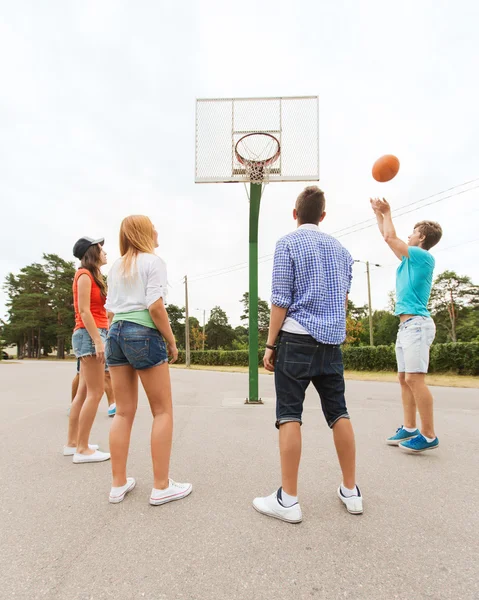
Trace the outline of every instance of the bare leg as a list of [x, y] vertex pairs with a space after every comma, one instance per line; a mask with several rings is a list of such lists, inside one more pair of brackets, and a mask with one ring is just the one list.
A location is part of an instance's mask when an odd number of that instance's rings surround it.
[[77, 392], [71, 404], [69, 419], [67, 446], [76, 448], [77, 444], [79, 417], [87, 395], [87, 391], [85, 379], [77, 374], [78, 381], [77, 386]]
[[105, 388], [105, 391], [107, 398], [109, 408], [112, 404], [115, 404], [115, 396], [112, 385], [111, 376], [109, 371], [105, 371], [105, 380], [104, 384]]
[[173, 419], [171, 389], [169, 369], [168, 362], [148, 369], [138, 371], [143, 386], [147, 395], [153, 417], [153, 423], [151, 435], [151, 447], [155, 489], [166, 489], [169, 485], [169, 466], [171, 451], [173, 427]]
[[71, 392], [71, 403], [74, 400], [78, 390], [80, 376], [78, 372], [72, 381]]
[[428, 438], [435, 438], [436, 436], [434, 429], [433, 408], [433, 397], [428, 387], [425, 382], [425, 373], [408, 373], [406, 376], [406, 382], [411, 390], [415, 400], [421, 420], [421, 433]]
[[416, 416], [417, 408], [413, 393], [410, 387], [406, 381], [406, 373], [398, 373], [398, 377], [401, 388], [402, 402], [403, 406], [404, 418], [404, 427], [411, 428], [416, 428]]
[[292, 496], [297, 496], [298, 473], [301, 455], [302, 441], [300, 426], [300, 422], [287, 422], [280, 425], [279, 434], [279, 438], [282, 478], [282, 487], [285, 492]]
[[112, 487], [120, 487], [126, 484], [127, 480], [126, 470], [130, 441], [132, 427], [137, 408], [138, 400], [138, 378], [137, 373], [130, 365], [126, 366], [113, 367], [111, 370], [111, 381], [117, 402], [117, 410], [110, 431], [110, 450], [113, 482]]
[[350, 420], [346, 418], [340, 418], [333, 426], [333, 436], [338, 458], [342, 472], [343, 480], [343, 485], [349, 489], [354, 489], [356, 484], [355, 473], [355, 441], [353, 428]]
[[87, 396], [80, 413], [78, 430], [77, 449], [77, 453], [90, 455], [95, 452], [89, 449], [88, 444], [92, 426], [96, 415], [99, 403], [104, 392], [104, 364], [97, 360], [96, 356], [89, 356], [81, 359], [81, 372], [86, 382], [87, 392]]

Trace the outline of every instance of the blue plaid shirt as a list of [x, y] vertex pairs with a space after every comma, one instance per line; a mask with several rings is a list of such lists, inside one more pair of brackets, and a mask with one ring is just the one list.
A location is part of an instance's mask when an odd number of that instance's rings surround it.
[[279, 307], [288, 308], [287, 315], [298, 323], [319, 342], [326, 344], [341, 344], [346, 336], [346, 300], [351, 284], [353, 259], [347, 250], [333, 237], [320, 231], [316, 224], [301, 225], [297, 230], [281, 238], [277, 243], [274, 259], [271, 303]]

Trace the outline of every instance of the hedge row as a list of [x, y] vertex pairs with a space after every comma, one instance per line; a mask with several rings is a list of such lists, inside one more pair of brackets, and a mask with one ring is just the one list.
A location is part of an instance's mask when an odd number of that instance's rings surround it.
[[[475, 342], [465, 343], [432, 344], [429, 372], [451, 372], [463, 375], [479, 375], [479, 343]], [[396, 371], [395, 351], [394, 346], [366, 346], [362, 347], [343, 347], [344, 367], [349, 370], [368, 371]], [[248, 350], [226, 351], [191, 351], [191, 364], [197, 365], [222, 366], [248, 366]], [[185, 363], [185, 351], [180, 351], [178, 363]], [[262, 366], [263, 351], [258, 352], [258, 364]]]

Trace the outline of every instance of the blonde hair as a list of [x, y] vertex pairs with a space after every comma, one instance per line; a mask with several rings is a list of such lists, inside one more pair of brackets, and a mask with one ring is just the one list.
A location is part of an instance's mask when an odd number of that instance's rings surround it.
[[140, 252], [145, 253], [154, 254], [155, 250], [154, 233], [154, 227], [151, 221], [147, 216], [141, 215], [132, 215], [125, 218], [121, 223], [119, 239], [120, 247], [120, 253], [123, 258], [123, 270], [126, 275], [130, 274], [133, 263]]

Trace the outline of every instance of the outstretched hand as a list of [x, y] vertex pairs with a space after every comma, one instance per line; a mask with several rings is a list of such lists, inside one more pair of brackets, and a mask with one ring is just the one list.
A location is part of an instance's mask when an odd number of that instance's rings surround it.
[[383, 216], [391, 212], [391, 208], [389, 204], [385, 198], [382, 199], [378, 198], [370, 198], [371, 205], [373, 209], [373, 210], [376, 214], [378, 213], [383, 215]]

